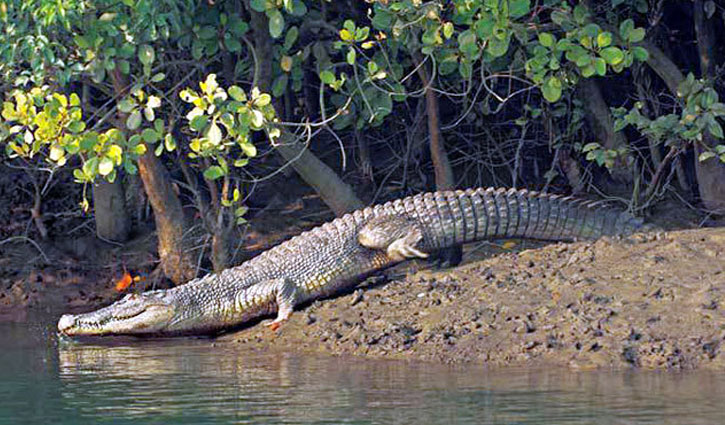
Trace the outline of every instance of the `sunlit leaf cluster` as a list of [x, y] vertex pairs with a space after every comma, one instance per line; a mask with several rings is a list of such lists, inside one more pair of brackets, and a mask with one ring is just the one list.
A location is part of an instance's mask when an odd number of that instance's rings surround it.
[[189, 157], [193, 159], [200, 158], [212, 158], [217, 163], [206, 168], [204, 175], [207, 179], [214, 180], [230, 173], [227, 159], [233, 158], [232, 165], [237, 168], [246, 165], [249, 159], [257, 156], [257, 150], [251, 139], [251, 132], [263, 130], [275, 119], [275, 113], [271, 103], [271, 96], [254, 88], [249, 96], [239, 87], [233, 85], [226, 89], [218, 85], [215, 74], [209, 74], [203, 82], [199, 83], [199, 92], [188, 88], [181, 91], [180, 96], [183, 101], [194, 106], [186, 115], [189, 130], [196, 135], [189, 143]]

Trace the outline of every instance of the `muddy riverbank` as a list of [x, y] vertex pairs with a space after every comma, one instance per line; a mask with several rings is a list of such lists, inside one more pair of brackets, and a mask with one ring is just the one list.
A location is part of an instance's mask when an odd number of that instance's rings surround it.
[[294, 314], [291, 320], [275, 333], [261, 325], [220, 337], [219, 342], [244, 344], [259, 350], [273, 349], [451, 363], [475, 362], [495, 366], [557, 365], [579, 369], [606, 368], [686, 369], [699, 368], [725, 369], [725, 275], [724, 271], [725, 228], [712, 228], [635, 236], [628, 239], [604, 239], [594, 242], [559, 244], [501, 254], [452, 269], [416, 269], [430, 266], [423, 264], [404, 264], [386, 274], [392, 278], [373, 278], [362, 284], [360, 290], [334, 299], [319, 301]]

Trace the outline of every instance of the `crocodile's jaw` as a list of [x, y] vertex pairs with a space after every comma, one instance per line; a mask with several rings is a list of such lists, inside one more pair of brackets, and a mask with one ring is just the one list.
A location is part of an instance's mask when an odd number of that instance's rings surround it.
[[175, 314], [175, 308], [173, 304], [164, 300], [164, 295], [156, 293], [149, 293], [145, 294], [130, 294], [115, 303], [96, 311], [84, 314], [75, 315], [65, 314], [58, 320], [58, 330], [60, 334], [68, 336], [92, 336], [115, 335], [161, 334], [167, 332]]

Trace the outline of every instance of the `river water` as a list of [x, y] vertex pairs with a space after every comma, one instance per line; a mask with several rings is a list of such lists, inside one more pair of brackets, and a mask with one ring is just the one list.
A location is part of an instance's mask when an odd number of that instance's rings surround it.
[[623, 371], [574, 372], [560, 369], [488, 371], [480, 366], [449, 366], [281, 353], [252, 352], [241, 345], [215, 343], [208, 339], [179, 339], [124, 341], [101, 345], [58, 343], [51, 319], [21, 323], [0, 323], [0, 424], [162, 423], [167, 424], [235, 423], [274, 424], [459, 424], [725, 424], [725, 373]]

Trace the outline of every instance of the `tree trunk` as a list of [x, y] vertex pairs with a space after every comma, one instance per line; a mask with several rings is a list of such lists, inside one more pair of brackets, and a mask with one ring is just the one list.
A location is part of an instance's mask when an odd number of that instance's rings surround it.
[[220, 272], [229, 266], [229, 241], [228, 234], [216, 229], [212, 237], [211, 253], [212, 265], [214, 272]]
[[276, 146], [276, 150], [282, 155], [285, 160], [290, 162], [302, 179], [316, 191], [337, 216], [362, 208], [365, 204], [357, 198], [350, 186], [341, 180], [339, 176], [328, 166], [313, 154], [302, 144], [285, 140], [289, 138], [289, 133], [283, 132], [281, 144]]
[[[429, 145], [434, 171], [436, 190], [450, 190], [455, 188], [455, 182], [452, 167], [445, 149], [444, 140], [440, 130], [439, 109], [438, 98], [425, 65], [417, 66], [417, 71], [425, 90], [427, 124], [429, 133]], [[460, 264], [463, 254], [462, 245], [456, 245], [444, 249], [440, 251], [439, 256], [441, 263], [446, 266], [454, 266]], [[417, 65], [422, 64], [422, 57], [415, 51], [412, 55]]]
[[196, 273], [193, 260], [184, 248], [183, 239], [185, 220], [180, 201], [171, 185], [167, 170], [154, 154], [151, 148], [138, 160], [139, 173], [154, 213], [158, 239], [158, 249], [164, 274], [176, 284], [181, 284], [194, 278]]
[[684, 80], [684, 76], [677, 66], [664, 52], [651, 42], [647, 41], [643, 41], [641, 44], [649, 53], [647, 63], [650, 67], [665, 83], [672, 94], [676, 96], [678, 85]]
[[[627, 145], [627, 140], [621, 132], [615, 132], [611, 113], [608, 106], [604, 100], [598, 85], [593, 79], [589, 78], [581, 80], [580, 86], [582, 91], [580, 97], [589, 112], [587, 115], [594, 131], [594, 133], [601, 145], [608, 150], [616, 150]], [[630, 183], [633, 179], [633, 170], [630, 161], [629, 155], [625, 156], [618, 156], [613, 168], [609, 170], [611, 175], [616, 181], [624, 183]]]
[[[275, 146], [276, 151], [283, 157], [285, 161], [290, 162], [292, 166], [307, 184], [314, 188], [321, 198], [338, 216], [365, 206], [356, 196], [351, 187], [347, 184], [328, 166], [307, 149], [307, 147], [295, 141], [292, 136], [282, 127], [282, 134], [279, 141]], [[265, 15], [254, 11], [247, 7], [251, 16], [250, 25], [254, 34], [254, 44], [256, 52], [255, 74], [254, 81], [261, 91], [268, 92], [272, 82], [272, 41], [269, 32], [267, 19]]]
[[[699, 161], [699, 155], [705, 150], [703, 145], [697, 144], [695, 150], [695, 165], [700, 197], [706, 209], [721, 214], [725, 213], [725, 165], [717, 157], [708, 159], [704, 161]], [[703, 0], [695, 0], [693, 5], [694, 9], [694, 22], [697, 38], [701, 72], [701, 78], [714, 82], [715, 73], [714, 64], [714, 37], [712, 32], [711, 23], [707, 21]], [[708, 132], [703, 132], [703, 144], [711, 147], [717, 143]]]
[[[418, 74], [425, 88], [427, 124], [429, 133], [429, 143], [431, 158], [434, 170], [436, 186], [436, 190], [447, 190], [455, 188], [455, 182], [452, 168], [445, 147], [443, 138], [440, 130], [438, 97], [432, 86], [428, 73], [425, 66], [418, 66]], [[419, 65], [421, 61], [418, 55], [413, 55], [416, 56], [415, 60]]]
[[[153, 149], [148, 148], [146, 153], [138, 159], [139, 174], [153, 210], [157, 229], [159, 255], [164, 274], [176, 284], [181, 284], [195, 277], [195, 267], [190, 255], [184, 249], [183, 238], [185, 223], [183, 212], [179, 198], [173, 190], [167, 171], [164, 166], [154, 154]], [[110, 74], [116, 94], [120, 97], [126, 93], [128, 86], [127, 81], [117, 68]], [[125, 116], [120, 116], [119, 122], [126, 122]]]
[[102, 180], [93, 185], [93, 192], [94, 212], [96, 228], [96, 233], [99, 238], [116, 242], [123, 242], [127, 240], [130, 232], [131, 222], [125, 202], [125, 196], [122, 182], [119, 177], [112, 183]]

